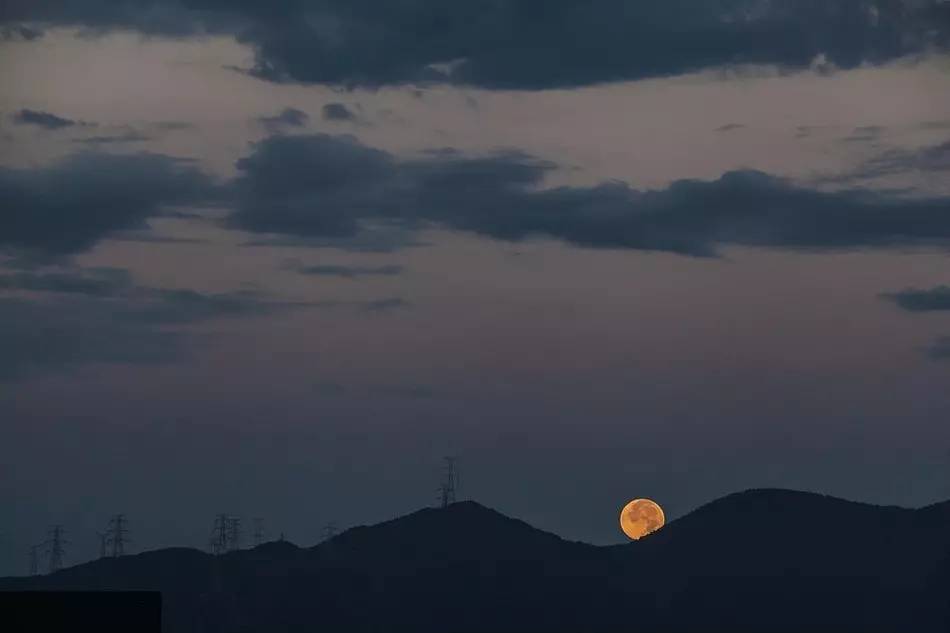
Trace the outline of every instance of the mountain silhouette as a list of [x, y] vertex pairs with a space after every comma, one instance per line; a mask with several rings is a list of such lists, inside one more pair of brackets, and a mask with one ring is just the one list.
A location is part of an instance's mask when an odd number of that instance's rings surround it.
[[218, 556], [180, 547], [78, 565], [47, 576], [0, 579], [0, 589], [162, 590], [164, 630], [172, 632], [303, 631], [752, 631], [761, 632], [834, 631], [950, 631], [950, 501], [915, 510], [857, 503], [815, 494], [780, 490], [753, 490], [726, 496], [701, 507], [638, 542], [601, 547], [565, 540], [473, 502], [460, 502], [443, 509], [425, 509], [376, 525], [353, 528], [316, 546], [304, 549], [283, 541]]

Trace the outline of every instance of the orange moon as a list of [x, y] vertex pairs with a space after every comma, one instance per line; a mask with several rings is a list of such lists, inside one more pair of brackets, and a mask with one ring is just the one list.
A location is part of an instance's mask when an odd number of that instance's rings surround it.
[[620, 515], [620, 525], [622, 530], [630, 539], [637, 540], [661, 528], [665, 523], [665, 516], [661, 507], [653, 501], [648, 499], [634, 499], [623, 508]]

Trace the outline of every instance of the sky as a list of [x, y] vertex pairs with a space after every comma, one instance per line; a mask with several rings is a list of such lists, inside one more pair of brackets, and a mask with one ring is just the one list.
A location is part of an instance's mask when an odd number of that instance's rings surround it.
[[443, 455], [457, 456], [461, 495], [570, 539], [606, 544], [624, 541], [616, 517], [629, 498], [651, 497], [674, 519], [719, 496], [748, 488], [787, 486], [861, 501], [917, 507], [950, 498], [950, 5], [940, 0], [843, 1], [644, 0], [452, 2], [137, 0], [76, 2], [11, 0], [0, 11], [0, 575], [26, 573], [29, 549], [56, 523], [68, 531], [67, 565], [94, 557], [110, 514], [129, 515], [133, 551], [175, 545], [205, 547], [217, 512], [263, 519], [267, 533], [310, 546], [330, 521], [341, 527], [379, 522], [435, 503]]

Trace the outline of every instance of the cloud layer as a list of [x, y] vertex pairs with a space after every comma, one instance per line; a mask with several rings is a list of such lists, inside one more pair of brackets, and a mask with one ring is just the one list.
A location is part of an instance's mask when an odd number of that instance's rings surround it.
[[350, 136], [317, 135], [267, 138], [237, 164], [240, 174], [233, 186], [237, 207], [230, 221], [244, 230], [308, 237], [353, 237], [367, 221], [389, 222], [406, 227], [436, 225], [511, 241], [542, 235], [585, 247], [654, 250], [702, 256], [715, 255], [721, 246], [740, 245], [796, 249], [835, 249], [924, 245], [945, 247], [950, 241], [950, 200], [905, 198], [862, 190], [815, 191], [757, 171], [732, 171], [713, 181], [680, 180], [661, 190], [640, 190], [613, 181], [589, 188], [571, 187], [544, 188], [544, 178], [556, 165], [515, 151], [475, 158], [447, 150], [405, 160], [360, 143]]
[[912, 288], [893, 293], [882, 295], [886, 299], [892, 301], [902, 309], [913, 312], [950, 311], [950, 286], [939, 286], [931, 289], [918, 289]]
[[220, 318], [261, 316], [312, 304], [276, 301], [251, 292], [204, 293], [186, 289], [156, 288], [136, 285], [126, 270], [100, 268], [18, 272], [0, 275], [0, 344], [4, 352], [0, 362], [0, 381], [18, 379], [52, 371], [70, 370], [91, 363], [154, 363], [175, 360], [195, 341], [195, 335], [179, 327]]
[[947, 45], [950, 8], [939, 0], [802, 0], [781, 3], [764, 0], [719, 0], [713, 3], [690, 0], [550, 0], [541, 4], [532, 0], [378, 2], [371, 0], [287, 0], [262, 3], [252, 0], [133, 0], [88, 2], [13, 0], [3, 12], [8, 24], [75, 25], [96, 29], [131, 29], [149, 33], [181, 36], [208, 32], [230, 34], [253, 47], [256, 57], [252, 73], [263, 78], [353, 86], [442, 81], [492, 88], [529, 89], [578, 86], [602, 82], [671, 75], [716, 66], [745, 63], [807, 68], [818, 58], [826, 66], [853, 67], [866, 62], [877, 63]]
[[212, 196], [214, 188], [209, 178], [191, 164], [165, 155], [146, 153], [120, 155], [95, 152], [80, 152], [49, 166], [23, 169], [0, 167], [0, 248], [23, 250], [51, 255], [71, 254], [88, 248], [97, 241], [116, 231], [143, 227], [148, 217], [155, 215], [168, 205], [197, 203]]
[[19, 125], [33, 125], [51, 130], [55, 130], [83, 124], [77, 121], [58, 116], [48, 112], [28, 109], [21, 109], [12, 115], [13, 122]]

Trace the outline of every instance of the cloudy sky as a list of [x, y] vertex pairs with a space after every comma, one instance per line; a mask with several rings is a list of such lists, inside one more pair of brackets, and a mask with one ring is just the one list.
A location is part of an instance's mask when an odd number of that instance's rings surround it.
[[617, 511], [632, 496], [652, 496], [676, 517], [719, 495], [750, 487], [792, 487], [878, 503], [918, 506], [950, 497], [950, 4], [937, 0], [715, 0], [662, 0], [526, 1], [218, 0], [7, 0], [0, 19], [0, 574], [25, 573], [28, 549], [56, 522], [68, 530], [67, 564], [91, 558], [110, 513], [128, 513], [136, 548], [205, 544], [216, 512], [263, 518], [270, 533], [311, 545], [328, 521], [344, 526], [381, 521], [434, 502], [442, 455], [458, 455], [464, 495], [571, 539], [618, 542]]

